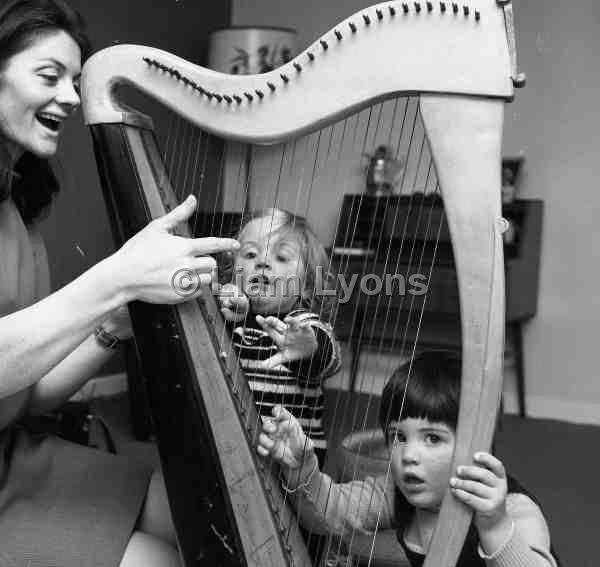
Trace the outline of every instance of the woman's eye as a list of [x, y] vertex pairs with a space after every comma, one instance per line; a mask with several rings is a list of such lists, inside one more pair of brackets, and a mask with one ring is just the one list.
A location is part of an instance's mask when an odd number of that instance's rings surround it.
[[53, 85], [57, 83], [58, 81], [58, 76], [54, 75], [46, 74], [40, 74], [40, 75], [44, 80], [47, 84]]
[[278, 261], [284, 263], [289, 261], [289, 257], [287, 256], [282, 255], [278, 255], [277, 258]]
[[252, 259], [256, 257], [256, 253], [252, 251], [248, 251], [243, 254], [243, 258], [248, 259]]

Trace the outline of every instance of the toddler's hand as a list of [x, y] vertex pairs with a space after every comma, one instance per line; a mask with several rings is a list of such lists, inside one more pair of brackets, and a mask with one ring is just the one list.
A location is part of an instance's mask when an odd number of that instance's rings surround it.
[[270, 456], [276, 460], [294, 469], [301, 467], [305, 458], [309, 457], [314, 451], [313, 443], [305, 434], [296, 418], [282, 406], [275, 406], [272, 412], [273, 418], [263, 418], [262, 432], [258, 439], [257, 452], [263, 456]]
[[458, 467], [457, 476], [450, 479], [453, 494], [460, 500], [473, 509], [474, 513], [474, 523], [479, 532], [495, 530], [507, 521], [506, 505], [507, 489], [507, 482], [505, 470], [501, 461], [488, 453], [481, 452], [474, 455], [475, 465]]
[[257, 315], [256, 320], [263, 329], [271, 338], [275, 343], [279, 349], [278, 353], [263, 362], [263, 367], [269, 369], [283, 363], [310, 358], [316, 352], [318, 345], [314, 330], [310, 325], [308, 321], [303, 321], [301, 316], [288, 316], [282, 321], [274, 316], [264, 317]]
[[219, 291], [219, 300], [221, 304], [221, 310], [226, 320], [236, 322], [242, 321], [247, 315], [250, 306], [248, 298], [236, 285], [228, 283], [222, 286]]

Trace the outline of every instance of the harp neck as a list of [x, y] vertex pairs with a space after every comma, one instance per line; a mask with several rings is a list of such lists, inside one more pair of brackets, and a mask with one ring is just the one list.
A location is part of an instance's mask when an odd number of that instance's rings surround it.
[[421, 92], [512, 98], [511, 63], [503, 11], [494, 0], [470, 0], [469, 5], [455, 14], [452, 3], [436, 3], [431, 12], [424, 6], [418, 11], [414, 2], [406, 13], [401, 2], [383, 3], [360, 11], [339, 24], [293, 60], [269, 73], [246, 76], [228, 75], [200, 67], [159, 49], [134, 45], [113, 46], [95, 54], [84, 68], [82, 84], [83, 111], [87, 123], [122, 122], [130, 117], [129, 110], [116, 101], [113, 89], [120, 84], [130, 84], [155, 98], [193, 123], [212, 133], [225, 138], [267, 144], [298, 136], [379, 100], [402, 93]]

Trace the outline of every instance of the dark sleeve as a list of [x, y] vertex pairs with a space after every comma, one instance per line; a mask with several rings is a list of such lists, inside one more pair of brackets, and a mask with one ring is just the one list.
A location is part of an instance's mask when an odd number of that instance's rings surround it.
[[331, 326], [323, 322], [315, 315], [309, 319], [309, 323], [315, 334], [317, 342], [317, 349], [312, 356], [301, 360], [286, 363], [286, 365], [293, 374], [298, 377], [298, 381], [300, 385], [316, 385], [320, 384], [322, 380], [334, 374], [339, 371], [341, 364], [341, 357], [339, 344], [336, 339]]

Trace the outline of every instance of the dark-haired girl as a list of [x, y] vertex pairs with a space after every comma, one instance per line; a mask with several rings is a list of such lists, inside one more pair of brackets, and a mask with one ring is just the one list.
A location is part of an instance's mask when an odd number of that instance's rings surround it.
[[517, 483], [508, 478], [502, 463], [489, 453], [475, 453], [472, 464], [451, 470], [458, 413], [461, 369], [459, 357], [449, 353], [432, 351], [423, 353], [396, 371], [384, 387], [380, 409], [380, 420], [390, 452], [390, 477], [372, 477], [343, 484], [335, 484], [331, 478], [320, 472], [308, 439], [293, 416], [282, 407], [276, 407], [272, 420], [264, 424], [257, 451], [264, 456], [269, 455], [284, 464], [288, 491], [293, 495], [303, 525], [312, 530], [350, 538], [354, 532], [367, 533], [380, 529], [395, 528], [399, 542], [412, 566], [422, 565], [434, 531], [443, 497], [449, 484], [454, 496], [474, 510], [472, 526], [456, 567], [554, 567], [557, 563], [551, 552], [549, 531], [541, 510]]

